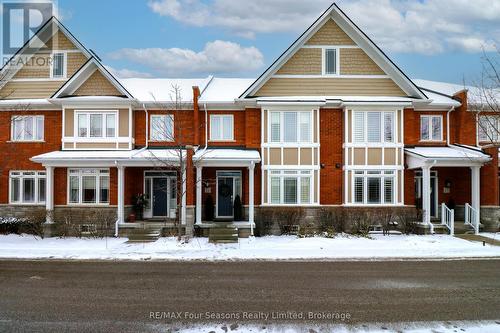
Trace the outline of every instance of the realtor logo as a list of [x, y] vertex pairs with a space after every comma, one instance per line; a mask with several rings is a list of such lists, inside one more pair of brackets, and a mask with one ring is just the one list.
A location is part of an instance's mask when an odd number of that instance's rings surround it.
[[[2, 35], [2, 53], [4, 57], [15, 54], [17, 50], [24, 46], [27, 41], [55, 14], [55, 1], [43, 0], [39, 1], [35, 0], [15, 1], [10, 0], [8, 1], [2, 1]], [[41, 48], [45, 46], [43, 42], [37, 42], [29, 44], [27, 52], [32, 54]]]

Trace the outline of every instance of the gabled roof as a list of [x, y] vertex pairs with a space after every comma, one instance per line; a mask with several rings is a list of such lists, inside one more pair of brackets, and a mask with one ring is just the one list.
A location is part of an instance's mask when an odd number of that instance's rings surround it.
[[21, 66], [14, 66], [21, 57], [31, 58], [32, 54], [28, 54], [27, 52], [31, 46], [31, 48], [42, 48], [48, 40], [49, 41], [59, 30], [83, 53], [89, 58], [92, 57], [91, 52], [55, 17], [53, 16], [43, 24], [37, 31], [9, 60], [0, 70], [3, 79], [0, 83], [0, 88], [4, 85], [20, 70]]
[[278, 71], [280, 67], [290, 59], [296, 52], [300, 48], [329, 20], [332, 19], [338, 24], [355, 43], [361, 47], [384, 72], [409, 96], [421, 99], [427, 99], [425, 93], [418, 88], [403, 72], [348, 16], [334, 3], [288, 48], [239, 98], [245, 98], [250, 97], [255, 93]]
[[103, 66], [99, 60], [92, 56], [62, 87], [53, 94], [52, 98], [58, 98], [67, 96], [73, 94], [95, 71], [99, 71], [104, 77], [110, 81], [110, 82], [122, 95], [132, 99], [134, 98], [122, 84]]

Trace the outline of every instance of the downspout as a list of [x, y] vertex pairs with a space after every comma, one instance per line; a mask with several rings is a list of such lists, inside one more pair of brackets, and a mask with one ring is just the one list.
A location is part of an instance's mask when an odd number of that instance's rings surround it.
[[450, 113], [456, 108], [452, 107], [451, 109], [447, 111], [447, 142], [446, 140], [447, 146], [450, 146]]

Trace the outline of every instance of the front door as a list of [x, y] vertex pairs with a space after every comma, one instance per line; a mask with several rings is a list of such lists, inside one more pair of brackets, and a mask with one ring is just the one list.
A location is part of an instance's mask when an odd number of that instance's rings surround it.
[[153, 178], [153, 217], [164, 217], [168, 215], [168, 202], [169, 198], [168, 193], [168, 178]]
[[233, 204], [234, 182], [234, 177], [217, 177], [217, 217], [233, 217]]

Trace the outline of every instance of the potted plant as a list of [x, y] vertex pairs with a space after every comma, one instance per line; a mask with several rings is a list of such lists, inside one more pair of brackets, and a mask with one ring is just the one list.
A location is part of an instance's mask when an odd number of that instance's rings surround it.
[[135, 194], [133, 198], [133, 207], [135, 214], [136, 219], [140, 221], [141, 220], [143, 219], [143, 215], [144, 209], [147, 205], [148, 203], [148, 199], [146, 195], [147, 194]]

